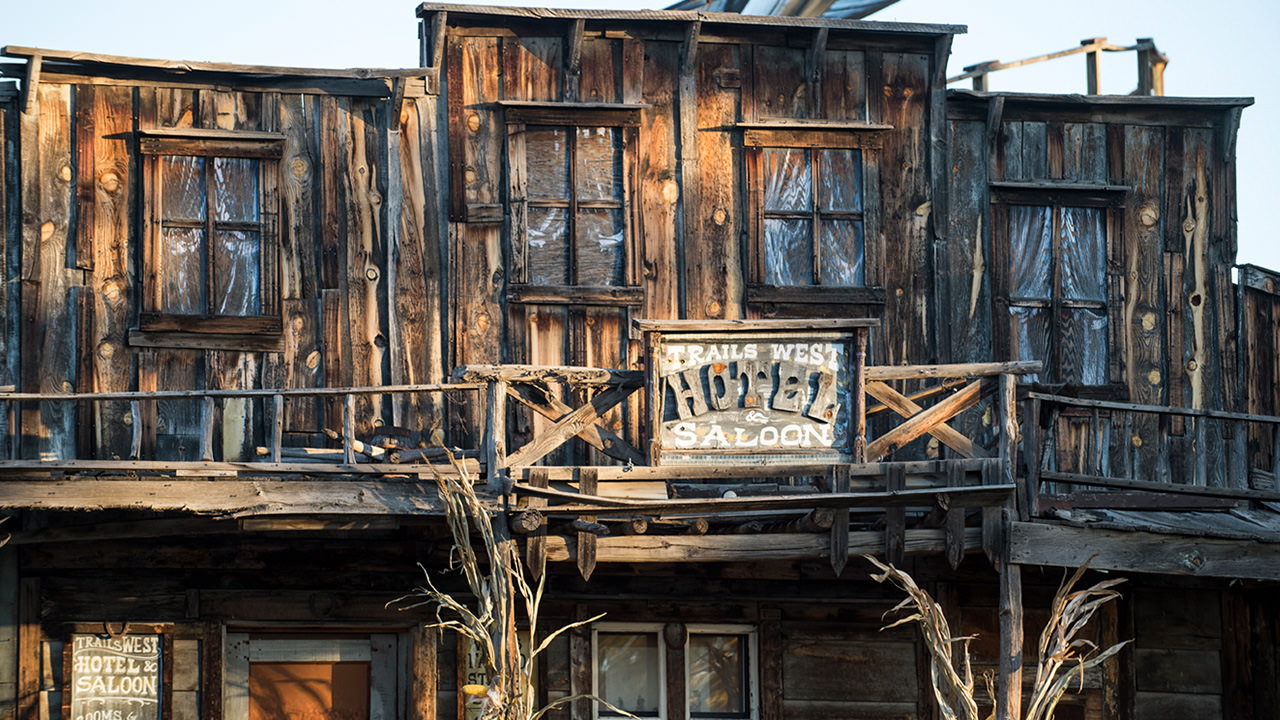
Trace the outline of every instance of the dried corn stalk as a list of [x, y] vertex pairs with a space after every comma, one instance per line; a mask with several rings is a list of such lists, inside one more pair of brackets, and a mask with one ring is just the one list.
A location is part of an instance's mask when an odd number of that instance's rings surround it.
[[[1054, 710], [1074, 679], [1078, 679], [1082, 688], [1086, 672], [1115, 655], [1129, 640], [1118, 643], [1100, 652], [1095, 644], [1078, 636], [1100, 607], [1121, 596], [1114, 588], [1124, 579], [1106, 580], [1084, 590], [1075, 591], [1074, 587], [1088, 567], [1087, 563], [1064, 582], [1054, 597], [1048, 621], [1040, 639], [1036, 677], [1024, 718], [1028, 720], [1052, 720]], [[949, 720], [975, 720], [979, 718], [968, 648], [972, 636], [954, 638], [938, 603], [907, 574], [868, 555], [863, 556], [882, 572], [870, 576], [879, 583], [890, 581], [909, 595], [885, 615], [907, 612], [884, 629], [914, 622], [919, 625], [931, 658], [931, 683], [943, 717]], [[994, 706], [995, 698], [993, 673], [983, 675], [987, 694]]]
[[[538, 620], [547, 572], [539, 572], [537, 586], [528, 584], [515, 542], [508, 537], [500, 537], [495, 531], [491, 513], [476, 496], [464, 465], [449, 455], [456, 474], [435, 473], [437, 489], [453, 539], [449, 570], [461, 571], [475, 600], [475, 609], [436, 587], [427, 569], [421, 566], [426, 584], [389, 603], [403, 610], [435, 605], [437, 622], [432, 626], [450, 629], [471, 639], [480, 650], [493, 678], [487, 688], [467, 686], [464, 692], [483, 696], [481, 720], [537, 720], [550, 710], [583, 697], [594, 699], [620, 714], [631, 716], [594, 697], [578, 695], [562, 698], [542, 708], [535, 708], [534, 687], [535, 658], [557, 637], [573, 628], [599, 620], [603, 614], [558, 628], [536, 644]], [[529, 652], [521, 654], [516, 632], [516, 596], [523, 604], [528, 627], [520, 633], [527, 635]], [[473, 542], [478, 536], [479, 548]]]

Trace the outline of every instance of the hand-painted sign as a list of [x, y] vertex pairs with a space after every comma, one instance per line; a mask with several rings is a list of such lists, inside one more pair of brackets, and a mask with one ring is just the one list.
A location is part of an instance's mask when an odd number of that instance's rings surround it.
[[854, 358], [852, 333], [812, 332], [661, 333], [651, 349], [651, 379], [657, 413], [655, 461], [665, 463], [747, 460], [785, 462], [850, 462], [852, 444], [850, 378]]
[[111, 637], [88, 634], [72, 634], [71, 639], [71, 681], [70, 720], [157, 720], [160, 716], [161, 636], [154, 634], [129, 634]]

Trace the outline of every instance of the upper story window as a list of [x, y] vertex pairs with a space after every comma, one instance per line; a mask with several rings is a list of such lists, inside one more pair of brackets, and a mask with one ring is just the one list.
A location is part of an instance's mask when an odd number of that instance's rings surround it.
[[592, 293], [582, 296], [582, 289], [596, 288], [607, 305], [618, 297], [617, 289], [636, 285], [633, 274], [632, 168], [639, 117], [638, 107], [511, 102], [504, 104], [508, 129], [509, 184], [508, 199], [513, 277], [511, 283], [514, 299], [525, 301], [571, 296], [589, 304]]
[[[756, 717], [755, 682], [755, 629], [749, 626], [723, 625], [688, 625], [687, 639], [677, 653], [669, 654], [661, 624], [600, 624], [594, 632], [595, 678], [594, 694], [616, 708], [640, 717], [666, 718], [669, 690], [683, 687], [684, 697], [672, 699], [685, 707], [685, 716], [691, 718], [750, 720]], [[623, 716], [598, 702], [596, 716], [600, 718]], [[669, 667], [668, 658], [683, 656], [682, 666]], [[670, 682], [672, 673], [683, 673], [683, 682]]]
[[1113, 320], [1109, 307], [1110, 212], [1105, 204], [1089, 203], [1089, 197], [1058, 194], [1053, 197], [1004, 193], [995, 211], [998, 244], [1007, 250], [1009, 268], [1001, 270], [997, 300], [1002, 307], [1006, 357], [1019, 360], [1038, 360], [1045, 364], [1041, 374], [1024, 376], [1028, 381], [1098, 386], [1110, 384], [1110, 348]]
[[524, 138], [527, 167], [527, 225], [524, 239], [527, 262], [527, 283], [540, 285], [570, 285], [611, 286], [624, 284], [627, 243], [623, 171], [622, 130], [616, 127], [528, 126]]
[[281, 327], [276, 278], [277, 167], [284, 140], [276, 134], [202, 130], [156, 130], [143, 132], [140, 145], [144, 158], [144, 199], [143, 306], [139, 328], [145, 332], [174, 332], [230, 335], [279, 332]]
[[878, 270], [880, 249], [867, 239], [876, 237], [875, 218], [878, 199], [868, 197], [867, 188], [878, 186], [874, 157], [882, 127], [859, 123], [837, 128], [826, 122], [822, 128], [797, 122], [782, 126], [748, 126], [744, 132], [751, 213], [749, 221], [748, 300], [767, 302], [818, 303], [861, 303], [882, 301], [882, 293], [872, 289], [879, 284]]
[[833, 286], [844, 287], [865, 285], [864, 240], [861, 151], [853, 149], [787, 148], [767, 147], [760, 150], [761, 178], [763, 182], [761, 259], [764, 284], [776, 286]]

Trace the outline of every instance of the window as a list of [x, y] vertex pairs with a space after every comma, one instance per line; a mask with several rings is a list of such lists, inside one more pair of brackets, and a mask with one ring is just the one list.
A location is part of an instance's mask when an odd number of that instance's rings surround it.
[[511, 162], [509, 193], [510, 237], [513, 271], [510, 296], [516, 302], [564, 302], [567, 297], [589, 304], [618, 305], [639, 304], [640, 293], [620, 290], [634, 285], [631, 215], [631, 167], [640, 111], [632, 106], [577, 108], [570, 104], [504, 103], [509, 131], [508, 151]]
[[[686, 641], [673, 653], [669, 652], [663, 626], [654, 624], [600, 624], [594, 632], [595, 681], [594, 694], [615, 708], [640, 717], [666, 718], [669, 688], [680, 688], [680, 684], [667, 682], [671, 672], [684, 672], [684, 698], [670, 698], [685, 707], [685, 717], [693, 718], [749, 720], [757, 715], [754, 687], [755, 667], [755, 630], [749, 626], [689, 626]], [[602, 703], [597, 703], [597, 718], [622, 717], [618, 712]], [[682, 667], [668, 667], [669, 658], [683, 656]]]
[[277, 166], [284, 140], [277, 134], [203, 130], [149, 130], [142, 133], [140, 147], [144, 157], [145, 202], [143, 304], [139, 327], [142, 331], [239, 335], [280, 332], [276, 275]]
[[748, 299], [759, 301], [864, 303], [883, 301], [883, 295], [868, 288], [877, 284], [876, 249], [868, 247], [867, 239], [874, 236], [874, 207], [867, 204], [866, 187], [875, 182], [873, 155], [878, 134], [862, 124], [841, 130], [792, 129], [749, 127], [744, 134], [751, 201]]
[[1111, 324], [1108, 307], [1108, 208], [1066, 202], [1030, 204], [1013, 201], [996, 206], [996, 228], [1009, 259], [998, 302], [1002, 303], [1004, 356], [1019, 360], [1039, 360], [1045, 364], [1041, 374], [1023, 376], [1029, 382], [1062, 383], [1097, 386], [1109, 384], [1109, 352]]

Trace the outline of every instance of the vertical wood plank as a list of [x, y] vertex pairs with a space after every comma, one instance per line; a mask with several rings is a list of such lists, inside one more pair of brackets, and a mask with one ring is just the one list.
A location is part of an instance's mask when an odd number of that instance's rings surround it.
[[[850, 510], [847, 506], [833, 510], [833, 518], [830, 534], [830, 562], [836, 576], [840, 576], [847, 564], [849, 552], [849, 532]], [[837, 465], [832, 468], [832, 473], [830, 478], [832, 493], [848, 493], [850, 489], [850, 467], [846, 465]]]
[[[1125, 130], [1125, 181], [1133, 188], [1125, 204], [1123, 264], [1126, 274], [1123, 316], [1120, 320], [1125, 342], [1120, 350], [1124, 355], [1131, 402], [1156, 405], [1165, 404], [1168, 369], [1165, 363], [1165, 324], [1158, 321], [1163, 318], [1164, 300], [1162, 294], [1162, 220], [1157, 209], [1161, 206], [1164, 138], [1162, 128], [1130, 126]], [[1145, 414], [1134, 419], [1139, 479], [1146, 479], [1158, 471], [1156, 451], [1160, 443], [1155, 418]]]
[[641, 115], [638, 183], [640, 198], [635, 248], [637, 256], [642, 258], [642, 271], [636, 280], [646, 287], [643, 317], [658, 319], [679, 318], [681, 278], [680, 259], [683, 255], [680, 212], [682, 191], [677, 176], [677, 153], [680, 137], [674, 90], [679, 69], [679, 46], [666, 42], [648, 42], [644, 50], [643, 99], [651, 106]]
[[[134, 101], [132, 88], [99, 86], [94, 94], [95, 133], [93, 155], [93, 271], [86, 280], [91, 288], [94, 304], [92, 338], [81, 351], [92, 358], [93, 384], [97, 392], [120, 392], [132, 389], [136, 370], [136, 356], [127, 350], [127, 332], [134, 322], [136, 310], [136, 271], [132, 258], [138, 244], [133, 232], [132, 214], [136, 211], [139, 183], [133, 158], [134, 142], [132, 138]], [[127, 457], [132, 439], [129, 403], [104, 401], [96, 404], [97, 450], [100, 458]]]
[[699, 46], [696, 72], [697, 96], [697, 123], [699, 207], [694, 209], [693, 235], [689, 234], [690, 226], [686, 223], [687, 310], [690, 318], [742, 318], [743, 282], [740, 263], [741, 197], [737, 189], [740, 185], [742, 152], [734, 147], [733, 133], [722, 129], [735, 124], [739, 114], [740, 91], [735, 88], [723, 88], [714, 80], [718, 72], [737, 70], [740, 66], [740, 52], [737, 46], [720, 44]]
[[[570, 716], [571, 720], [594, 720], [593, 703], [587, 696], [596, 692], [592, 682], [594, 663], [591, 628], [584, 624], [569, 630], [570, 695], [580, 698], [572, 702]], [[574, 616], [575, 621], [585, 620], [591, 616], [583, 606], [576, 606]]]
[[1016, 720], [1021, 717], [1024, 621], [1023, 616], [1021, 566], [1007, 562], [1007, 553], [1002, 552], [997, 568], [999, 575], [999, 610], [1000, 652], [997, 699], [997, 720]]
[[[536, 580], [540, 578], [545, 570], [546, 560], [546, 551], [547, 525], [545, 520], [538, 528], [529, 534], [526, 547], [526, 563], [529, 568], [531, 576]], [[549, 470], [544, 467], [535, 467], [530, 469], [529, 480], [530, 486], [537, 488], [544, 489], [549, 486]], [[527, 501], [527, 507], [529, 511], [539, 512], [546, 507], [547, 502], [545, 498], [530, 496]]]
[[317, 178], [323, 184], [323, 174], [317, 166], [319, 132], [312, 114], [316, 108], [316, 100], [300, 94], [289, 93], [281, 96], [279, 106], [280, 122], [285, 138], [280, 174], [281, 217], [278, 224], [280, 241], [280, 298], [284, 301], [305, 298], [318, 298], [317, 253], [322, 244], [318, 241], [323, 235], [323, 227], [316, 224]]
[[18, 589], [18, 658], [16, 698], [17, 702], [16, 720], [40, 720], [40, 695], [42, 635], [39, 616], [41, 591], [39, 578], [20, 578]]
[[783, 658], [785, 654], [785, 640], [781, 625], [781, 611], [776, 608], [761, 608], [759, 625], [760, 681], [760, 720], [783, 720]]
[[886, 295], [884, 326], [895, 329], [885, 341], [884, 364], [927, 363], [934, 353], [929, 337], [930, 323], [928, 295], [931, 289], [932, 249], [929, 230], [932, 212], [927, 135], [929, 57], [923, 54], [886, 53], [881, 56], [882, 86], [879, 93], [872, 93], [880, 105], [880, 121], [895, 128], [885, 134], [880, 165], [880, 187], [883, 206], [880, 237], [871, 240], [882, 244]]
[[[595, 568], [596, 562], [596, 537], [594, 533], [579, 531], [577, 535], [577, 565], [580, 573], [584, 580], [589, 580]], [[579, 493], [585, 495], [596, 495], [598, 491], [598, 469], [590, 467], [584, 467], [579, 470]], [[588, 522], [596, 521], [596, 516], [582, 515], [581, 519]]]
[[438, 649], [440, 629], [423, 624], [416, 626], [411, 634], [412, 650], [411, 681], [409, 702], [411, 720], [436, 720], [438, 711], [437, 694], [439, 690]]
[[[905, 542], [905, 507], [898, 506], [886, 508], [885, 535], [885, 554], [886, 562], [901, 567], [904, 558]], [[900, 492], [906, 489], [906, 477], [905, 466], [901, 463], [891, 463], [886, 466], [886, 492], [891, 493]]]
[[[964, 531], [965, 523], [965, 508], [949, 504], [946, 510], [944, 521], [946, 557], [949, 565], [953, 570], [957, 569], [963, 560], [965, 549]], [[964, 469], [955, 463], [950, 463], [947, 467], [947, 488], [958, 488], [964, 485]]]
[[666, 671], [665, 676], [666, 716], [667, 720], [685, 720], [686, 712], [687, 674], [684, 669], [686, 665], [686, 653], [688, 638], [688, 630], [685, 624], [677, 622], [665, 624], [662, 632]]
[[74, 268], [92, 270], [94, 266], [94, 235], [95, 165], [94, 161], [95, 137], [95, 86], [91, 84], [75, 85], [74, 132], [75, 178], [75, 240], [71, 250], [74, 256]]

